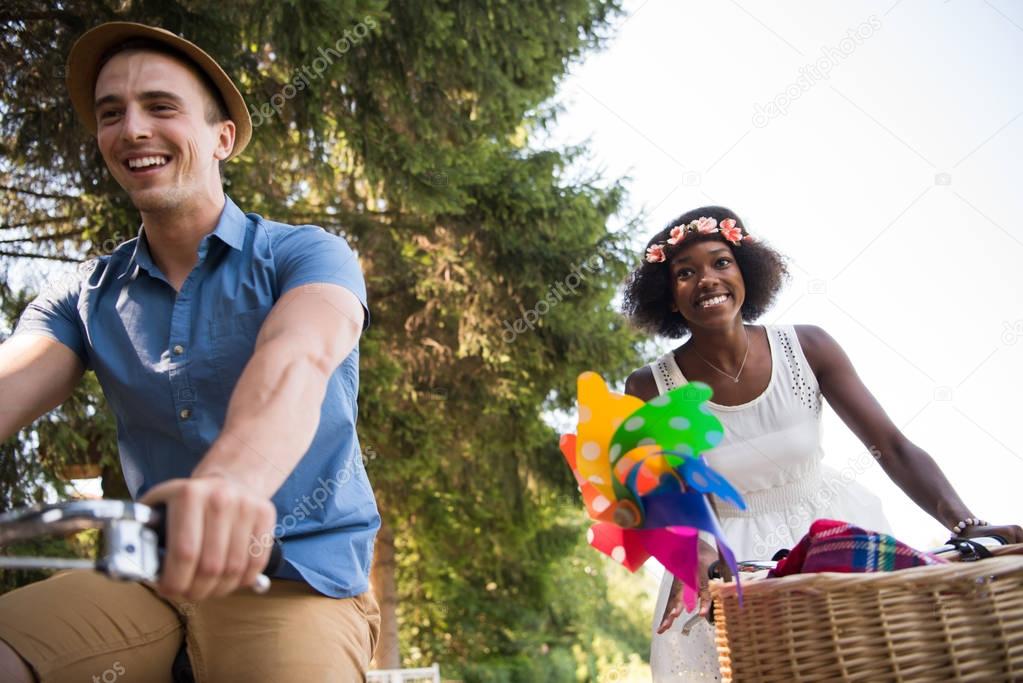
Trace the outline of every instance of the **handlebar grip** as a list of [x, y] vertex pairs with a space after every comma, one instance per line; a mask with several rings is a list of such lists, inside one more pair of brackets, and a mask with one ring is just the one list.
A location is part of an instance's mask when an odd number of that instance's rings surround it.
[[276, 573], [280, 568], [283, 562], [283, 556], [282, 545], [280, 539], [275, 537], [271, 545], [269, 559], [267, 564], [263, 571], [264, 575], [271, 575]]
[[[158, 538], [159, 558], [162, 563], [166, 551], [167, 523], [166, 503], [159, 503], [151, 506], [154, 513], [154, 519], [150, 526], [155, 532]], [[277, 572], [281, 567], [283, 559], [282, 545], [279, 538], [274, 538], [270, 547], [268, 561], [263, 571], [264, 576], [270, 576]]]

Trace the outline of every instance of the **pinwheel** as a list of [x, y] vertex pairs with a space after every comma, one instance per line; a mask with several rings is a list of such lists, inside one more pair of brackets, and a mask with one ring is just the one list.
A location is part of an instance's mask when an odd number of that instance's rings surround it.
[[611, 392], [600, 375], [587, 371], [578, 377], [578, 433], [562, 435], [560, 444], [562, 452], [574, 472], [589, 516], [596, 521], [587, 534], [590, 545], [635, 572], [651, 555], [683, 582], [686, 607], [692, 610], [698, 590], [698, 531], [713, 533], [723, 557], [737, 577], [735, 558], [727, 545], [706, 495], [712, 493], [744, 509], [742, 497], [725, 479], [707, 465], [701, 454], [720, 443], [724, 435], [720, 421], [708, 411], [707, 402], [713, 393], [707, 385], [693, 382], [645, 402], [632, 396]]

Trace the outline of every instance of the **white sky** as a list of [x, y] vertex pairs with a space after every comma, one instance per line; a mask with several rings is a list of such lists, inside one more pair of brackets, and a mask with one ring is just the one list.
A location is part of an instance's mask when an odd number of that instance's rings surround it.
[[[602, 169], [608, 178], [629, 176], [630, 215], [643, 210], [649, 218], [635, 238], [637, 252], [652, 233], [686, 210], [714, 202], [737, 210], [752, 231], [790, 257], [793, 277], [777, 305], [761, 322], [820, 324], [843, 345], [865, 382], [907, 436], [935, 458], [975, 514], [1000, 523], [1023, 523], [1018, 491], [1023, 478], [1023, 419], [1017, 386], [1023, 373], [1023, 280], [1017, 267], [1023, 257], [1023, 193], [1019, 192], [1023, 146], [1023, 3], [1006, 0], [894, 0], [850, 2], [694, 0], [632, 1], [607, 50], [589, 56], [561, 85], [558, 100], [565, 109], [546, 144], [590, 143], [586, 167]], [[924, 548], [939, 544], [948, 534], [872, 465], [857, 480], [881, 496], [897, 537]], [[866, 450], [829, 408], [823, 421], [828, 464], [840, 469]], [[782, 116], [753, 118], [789, 86], [796, 95]], [[798, 83], [802, 71], [831, 53], [829, 78]], [[844, 40], [863, 24], [867, 38]], [[662, 352], [678, 343], [659, 339]]]

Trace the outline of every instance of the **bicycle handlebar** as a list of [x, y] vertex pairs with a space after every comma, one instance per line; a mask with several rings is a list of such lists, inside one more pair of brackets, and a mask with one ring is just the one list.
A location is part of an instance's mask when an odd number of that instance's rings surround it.
[[[154, 582], [158, 580], [164, 552], [166, 515], [164, 505], [150, 506], [129, 501], [111, 500], [90, 500], [86, 501], [69, 501], [14, 510], [0, 515], [0, 547], [15, 541], [44, 536], [66, 534], [93, 528], [102, 530], [102, 548], [97, 560], [37, 557], [0, 557], [0, 567], [18, 568], [93, 569], [115, 579]], [[276, 572], [283, 559], [279, 540], [274, 538], [267, 566], [251, 588], [258, 593], [265, 593], [271, 586], [267, 575]]]

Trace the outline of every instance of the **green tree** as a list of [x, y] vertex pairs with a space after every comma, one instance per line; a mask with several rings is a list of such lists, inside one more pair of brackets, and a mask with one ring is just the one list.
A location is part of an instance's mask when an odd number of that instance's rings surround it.
[[[600, 44], [619, 8], [613, 0], [388, 2], [377, 0], [186, 2], [74, 0], [43, 5], [14, 0], [0, 10], [2, 81], [0, 258], [13, 269], [101, 254], [137, 233], [137, 214], [106, 171], [93, 142], [72, 116], [63, 82], [63, 60], [75, 38], [89, 26], [111, 19], [159, 24], [205, 46], [242, 87], [257, 126], [251, 146], [225, 169], [225, 189], [246, 210], [291, 223], [314, 223], [345, 236], [359, 253], [369, 286], [372, 326], [363, 338], [360, 438], [385, 522], [373, 580], [385, 609], [385, 631], [377, 661], [387, 665], [436, 661], [470, 681], [581, 680], [598, 676], [600, 667], [645, 650], [645, 620], [609, 598], [631, 583], [620, 574], [609, 584], [602, 559], [580, 544], [584, 534], [574, 482], [557, 449], [557, 434], [542, 421], [545, 411], [572, 407], [577, 373], [590, 368], [616, 380], [637, 363], [636, 338], [611, 305], [632, 258], [607, 225], [623, 204], [620, 184], [579, 173], [581, 149], [538, 149], [529, 142], [555, 115], [546, 104], [569, 65]], [[114, 429], [92, 378], [71, 401], [4, 445], [3, 457], [21, 464], [4, 473], [0, 502], [19, 505], [14, 488], [39, 494], [66, 462], [97, 462], [106, 469], [105, 492], [113, 488]], [[27, 300], [24, 287], [11, 282], [2, 311], [9, 329]]]

